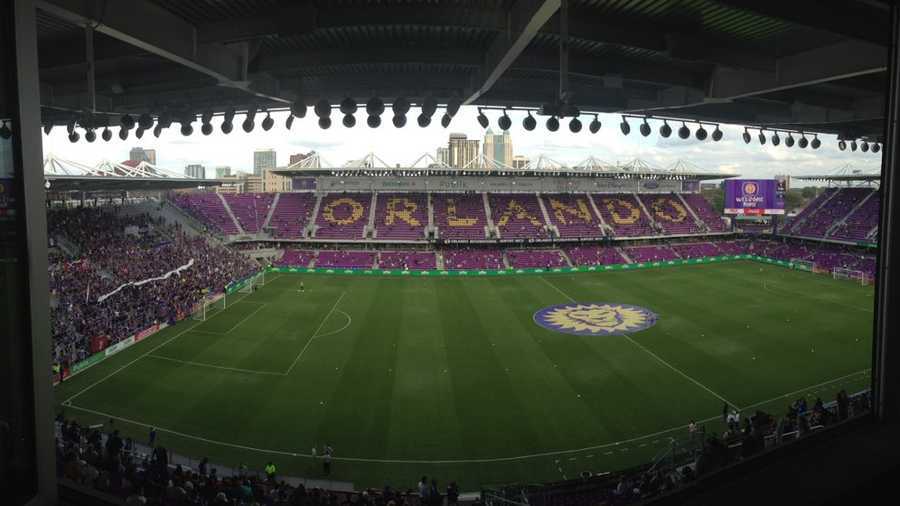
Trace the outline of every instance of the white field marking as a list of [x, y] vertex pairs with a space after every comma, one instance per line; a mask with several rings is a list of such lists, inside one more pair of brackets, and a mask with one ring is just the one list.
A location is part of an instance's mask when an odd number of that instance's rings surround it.
[[[412, 460], [403, 459], [378, 459], [351, 457], [332, 457], [336, 461], [371, 463], [424, 464], [457, 464], [506, 462], [559, 456], [590, 451], [603, 450], [608, 448], [636, 442], [681, 430], [687, 429], [689, 424], [683, 425], [620, 441], [569, 450], [558, 450], [519, 456], [475, 459]], [[310, 458], [314, 456], [307, 453], [259, 448], [214, 440], [209, 439], [164, 428], [154, 424], [148, 424], [111, 414], [65, 403], [66, 407], [126, 422], [141, 427], [155, 427], [158, 431], [172, 434], [181, 437], [220, 446], [276, 455]], [[871, 369], [865, 369], [855, 373], [831, 380], [799, 390], [746, 406], [741, 411], [770, 403], [819, 386], [837, 382], [852, 376], [867, 373]], [[694, 422], [700, 424], [717, 420], [723, 417], [719, 414]], [[603, 455], [611, 455], [614, 451], [606, 451]]]
[[[174, 336], [122, 366], [106, 376], [88, 386], [70, 397], [63, 402], [63, 405], [70, 404], [72, 400], [102, 383], [143, 358], [155, 352], [184, 334], [192, 330], [196, 327], [206, 322], [197, 323], [192, 326], [188, 326], [183, 330]], [[209, 317], [206, 321], [208, 321], [225, 311], [222, 311]]]
[[347, 318], [347, 322], [344, 326], [339, 329], [315, 336], [315, 339], [318, 339], [326, 337], [337, 334], [341, 332], [347, 328], [352, 324], [352, 317], [344, 311], [340, 310], [336, 310], [335, 313], [339, 313], [343, 315]]
[[336, 301], [329, 311], [322, 320], [319, 326], [316, 330], [310, 337], [306, 344], [294, 360], [285, 373], [285, 375], [290, 374], [294, 367], [313, 341], [317, 338], [319, 333], [327, 320], [336, 309], [338, 305], [347, 293], [345, 290]]
[[849, 308], [864, 312], [873, 313], [875, 309], [871, 308], [865, 308], [853, 305], [854, 304], [845, 304], [840, 302], [827, 299], [823, 299], [812, 296], [808, 293], [804, 292], [799, 292], [783, 288], [777, 287], [778, 291], [774, 290], [768, 286], [769, 280], [763, 280], [763, 289], [770, 292], [783, 297], [787, 294], [804, 297], [820, 303], [828, 303], [840, 306], [844, 308]]
[[[628, 335], [623, 333], [622, 336], [631, 343], [655, 359], [662, 364], [720, 400], [727, 403], [732, 406], [737, 406], [737, 404], [733, 403], [709, 388], [697, 380], [682, 371], [660, 357], [633, 339]], [[572, 302], [574, 303], [577, 301], [555, 285], [542, 276], [542, 280]]]
[[220, 366], [201, 362], [187, 361], [159, 355], [151, 354], [149, 358], [159, 359], [186, 365], [217, 369], [227, 371], [261, 375], [284, 376], [284, 372], [276, 372], [236, 368], [224, 366]]
[[258, 312], [265, 307], [266, 303], [262, 303], [259, 307], [250, 313], [225, 332], [225, 334], [230, 334], [234, 330], [253, 316]]

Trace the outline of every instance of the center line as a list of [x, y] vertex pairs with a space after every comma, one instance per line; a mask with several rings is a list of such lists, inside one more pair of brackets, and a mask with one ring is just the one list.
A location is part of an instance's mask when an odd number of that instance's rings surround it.
[[316, 330], [311, 336], [304, 347], [296, 357], [288, 369], [284, 374], [287, 375], [291, 372], [299, 360], [308, 348], [314, 339], [315, 340], [318, 336], [318, 335], [325, 323], [330, 317], [346, 294], [345, 290], [336, 301], [329, 311], [325, 316]]
[[[649, 355], [662, 364], [720, 400], [738, 409], [738, 405], [726, 399], [697, 380], [682, 371], [660, 357], [636, 341], [628, 335], [623, 333], [622, 336], [631, 343]], [[540, 277], [543, 281], [569, 300], [574, 303], [578, 302], [562, 290], [557, 286], [543, 277]]]

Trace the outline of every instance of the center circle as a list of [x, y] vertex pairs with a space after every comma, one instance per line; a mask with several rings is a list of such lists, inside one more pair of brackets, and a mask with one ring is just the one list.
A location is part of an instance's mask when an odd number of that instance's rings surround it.
[[543, 308], [534, 313], [533, 319], [536, 324], [553, 331], [584, 336], [601, 336], [620, 335], [642, 331], [653, 326], [657, 321], [657, 315], [648, 309], [638, 306], [626, 304], [598, 302], [589, 303], [571, 303], [554, 305]]

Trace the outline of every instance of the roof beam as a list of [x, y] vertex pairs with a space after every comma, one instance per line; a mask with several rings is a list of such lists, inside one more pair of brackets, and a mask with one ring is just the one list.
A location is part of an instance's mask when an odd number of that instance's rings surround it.
[[560, 7], [562, 0], [519, 0], [508, 13], [508, 29], [506, 34], [500, 33], [485, 53], [484, 60], [478, 71], [474, 74], [470, 92], [462, 103], [466, 105], [472, 104], [485, 94], [512, 64], [531, 42], [539, 31]]
[[785, 20], [795, 24], [829, 32], [888, 47], [891, 35], [890, 18], [887, 5], [882, 8], [874, 2], [864, 2], [848, 0], [792, 0], [779, 2], [754, 0], [715, 0], [716, 2], [771, 18]]
[[216, 44], [197, 44], [197, 28], [180, 18], [147, 0], [131, 0], [127, 2], [113, 2], [90, 0], [37, 0], [38, 8], [54, 16], [79, 26], [93, 25], [96, 31], [215, 79], [220, 85], [236, 88], [266, 99], [284, 102], [288, 100], [255, 91], [247, 80], [247, 63], [249, 59], [249, 48], [246, 43], [230, 45]]
[[714, 101], [728, 101], [741, 98], [830, 82], [858, 76], [885, 72], [887, 68], [887, 49], [881, 46], [864, 42], [848, 40], [822, 48], [818, 48], [778, 59], [774, 72], [760, 72], [719, 67], [714, 70], [709, 89], [709, 100]]

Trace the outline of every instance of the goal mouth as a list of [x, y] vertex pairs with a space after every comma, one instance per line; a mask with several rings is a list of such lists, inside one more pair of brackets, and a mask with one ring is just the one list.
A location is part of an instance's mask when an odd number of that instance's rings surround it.
[[848, 280], [853, 281], [865, 286], [871, 283], [871, 279], [865, 271], [843, 268], [834, 268], [832, 272], [833, 278], [837, 280]]

